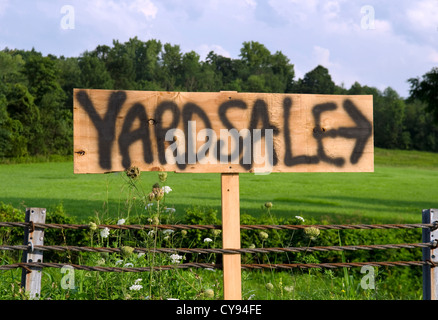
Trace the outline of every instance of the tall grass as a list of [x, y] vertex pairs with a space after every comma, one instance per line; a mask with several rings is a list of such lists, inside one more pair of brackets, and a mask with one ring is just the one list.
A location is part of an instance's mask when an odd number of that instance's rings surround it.
[[[6, 210], [16, 222], [25, 206], [46, 207], [56, 216], [60, 215], [63, 219], [76, 218], [80, 223], [115, 224], [123, 218], [125, 224], [149, 224], [160, 223], [177, 224], [182, 222], [219, 223], [213, 212], [220, 212], [220, 180], [217, 174], [180, 174], [168, 173], [167, 181], [153, 173], [142, 173], [137, 177], [124, 173], [104, 175], [73, 175], [71, 162], [48, 163], [0, 165], [0, 201], [13, 205]], [[242, 223], [248, 222], [269, 224], [299, 216], [309, 223], [388, 223], [421, 222], [421, 209], [435, 207], [438, 188], [435, 184], [424, 184], [437, 173], [432, 155], [413, 156], [378, 150], [376, 154], [376, 172], [363, 174], [272, 174], [263, 178], [248, 174], [241, 174], [241, 209]], [[177, 269], [139, 273], [114, 273], [64, 270], [44, 268], [41, 299], [67, 300], [130, 299], [223, 299], [222, 271], [217, 269]], [[242, 270], [242, 294], [244, 299], [303, 299], [307, 300], [334, 299], [421, 299], [421, 279], [405, 267], [390, 269], [376, 268], [375, 289], [364, 289], [360, 284], [365, 274], [354, 268], [334, 270], [314, 269], [294, 269], [289, 271], [259, 270]], [[91, 228], [78, 244], [75, 232], [67, 231], [57, 237], [58, 245], [79, 245], [124, 248], [123, 252], [113, 254], [69, 252], [55, 255], [59, 262], [89, 265], [152, 267], [190, 261], [216, 263], [221, 258], [213, 254], [172, 256], [168, 254], [140, 254], [131, 252], [131, 248], [190, 247], [221, 247], [220, 235], [212, 233], [153, 230], [149, 231], [111, 230], [107, 236]], [[298, 243], [304, 246], [313, 245], [312, 240], [301, 240], [299, 233], [284, 235], [274, 231], [268, 233], [268, 238], [261, 238], [258, 232], [242, 233], [242, 246], [286, 246]], [[389, 243], [396, 239], [404, 240], [416, 234], [406, 234], [378, 238], [366, 233], [355, 235], [337, 232], [318, 235], [318, 245], [354, 244], [358, 241], [380, 240]], [[27, 299], [26, 295], [20, 288], [21, 270], [0, 271], [0, 299]], [[318, 262], [327, 256], [307, 252], [300, 255], [285, 255], [288, 262]], [[376, 258], [386, 259], [382, 254], [355, 256], [340, 253], [331, 258], [347, 262], [357, 258], [372, 259]], [[260, 254], [256, 256], [241, 256], [249, 263], [262, 261], [274, 264], [280, 257]], [[9, 264], [20, 260], [20, 253], [0, 252], [0, 264]], [[0, 228], [1, 243], [9, 244], [13, 236], [4, 228]], [[157, 201], [156, 193], [166, 184], [173, 189]], [[265, 202], [273, 202], [273, 208], [264, 207]], [[208, 237], [212, 242], [203, 242]], [[410, 253], [402, 253], [410, 258]]]

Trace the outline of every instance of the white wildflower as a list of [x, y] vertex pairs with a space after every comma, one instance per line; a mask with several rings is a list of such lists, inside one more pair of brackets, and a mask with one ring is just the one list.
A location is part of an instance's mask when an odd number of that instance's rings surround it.
[[206, 238], [205, 237], [204, 242], [211, 242], [214, 241], [210, 238]]
[[102, 238], [107, 238], [109, 235], [110, 231], [106, 226], [105, 228], [101, 230], [100, 234]]
[[117, 260], [115, 263], [115, 265], [117, 265], [123, 262], [123, 260]]
[[183, 256], [181, 256], [177, 254], [172, 254], [170, 257], [172, 261], [172, 263], [179, 263], [182, 258], [183, 260]]
[[259, 234], [259, 236], [262, 241], [266, 240], [269, 236], [268, 233], [267, 233], [263, 231], [262, 230]]
[[146, 210], [154, 205], [153, 203], [148, 203], [145, 207]]
[[165, 193], [167, 194], [172, 191], [171, 187], [167, 186], [163, 186], [162, 189], [164, 192]]
[[134, 282], [135, 286], [136, 285], [143, 280], [140, 278], [138, 280], [137, 278]]
[[124, 224], [126, 220], [124, 219], [120, 219], [117, 221], [117, 225], [123, 225]]
[[295, 218], [302, 221], [303, 223], [305, 221], [303, 217], [299, 216], [295, 216]]
[[166, 208], [166, 212], [175, 213], [176, 211], [176, 209], [174, 208]]
[[175, 231], [171, 229], [167, 229], [163, 231], [163, 234], [170, 234], [174, 232]]
[[136, 285], [132, 285], [129, 289], [134, 291], [138, 291], [142, 289], [143, 287], [142, 285], [134, 284]]
[[292, 292], [294, 289], [294, 287], [292, 286], [286, 286], [285, 285], [284, 290], [288, 292]]
[[127, 263], [123, 266], [126, 267], [132, 267], [135, 266], [131, 263]]

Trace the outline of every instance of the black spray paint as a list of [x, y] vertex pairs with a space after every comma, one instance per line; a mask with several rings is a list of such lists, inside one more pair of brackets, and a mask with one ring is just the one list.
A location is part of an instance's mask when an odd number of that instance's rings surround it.
[[[181, 116], [184, 124], [185, 142], [186, 150], [183, 163], [177, 162], [179, 169], [184, 170], [188, 163], [192, 163], [209, 148], [214, 141], [209, 141], [194, 155], [190, 147], [197, 141], [190, 140], [194, 138], [188, 131], [188, 123], [192, 120], [194, 115], [198, 116], [206, 129], [212, 129], [211, 122], [204, 110], [199, 106], [193, 103], [188, 103], [184, 105], [181, 111], [175, 103], [170, 101], [165, 101], [158, 105], [155, 111], [153, 119], [149, 118], [143, 105], [139, 103], [134, 104], [127, 113], [118, 141], [123, 167], [128, 168], [131, 164], [129, 153], [129, 148], [135, 141], [142, 140], [145, 163], [151, 164], [154, 160], [150, 132], [152, 126], [155, 133], [159, 162], [163, 165], [167, 163], [165, 155], [166, 149], [166, 133], [170, 130], [178, 127]], [[350, 100], [345, 100], [342, 107], [355, 123], [357, 127], [341, 127], [337, 129], [326, 130], [321, 127], [321, 113], [337, 110], [337, 105], [333, 103], [318, 104], [311, 109], [315, 124], [313, 136], [317, 143], [317, 155], [293, 155], [290, 134], [290, 116], [292, 107], [292, 100], [287, 96], [283, 101], [283, 131], [285, 146], [284, 164], [289, 167], [303, 164], [314, 165], [320, 162], [326, 162], [339, 167], [344, 166], [346, 161], [343, 157], [333, 158], [326, 155], [322, 139], [340, 137], [357, 140], [349, 161], [355, 165], [361, 157], [368, 140], [372, 135], [372, 125]], [[77, 91], [76, 98], [81, 106], [87, 113], [95, 126], [98, 133], [99, 165], [106, 170], [111, 170], [111, 153], [113, 144], [115, 140], [115, 125], [117, 117], [127, 97], [125, 92], [121, 91], [112, 93], [108, 101], [107, 111], [103, 118], [98, 115], [95, 108], [86, 91]], [[272, 129], [275, 136], [279, 135], [281, 130], [271, 123], [266, 102], [264, 100], [258, 99], [253, 106], [248, 127], [253, 144], [253, 129], [261, 129], [262, 134], [260, 138], [264, 136], [265, 129]], [[231, 130], [237, 130], [227, 117], [227, 113], [234, 108], [241, 110], [247, 110], [247, 104], [241, 100], [230, 100], [219, 105], [218, 115], [225, 129]], [[232, 154], [223, 154], [222, 150], [225, 142], [218, 138], [213, 148], [218, 160], [224, 159], [231, 160]], [[251, 161], [244, 161], [242, 156], [238, 162], [244, 169], [249, 170], [253, 165], [253, 155], [251, 151]], [[164, 116], [166, 112], [171, 114], [170, 126], [163, 127]], [[238, 152], [241, 157], [245, 143], [240, 135], [238, 143], [239, 148]], [[277, 164], [279, 160], [275, 148], [273, 148], [273, 165]], [[133, 124], [136, 119], [140, 120], [141, 126], [135, 130], [131, 130]]]

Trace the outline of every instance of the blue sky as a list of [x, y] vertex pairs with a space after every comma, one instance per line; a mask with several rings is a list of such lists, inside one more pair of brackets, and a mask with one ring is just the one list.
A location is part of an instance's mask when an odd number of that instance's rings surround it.
[[438, 66], [438, 0], [387, 0], [383, 1], [367, 0], [362, 1], [354, 0], [186, 0], [109, 0], [0, 0], [0, 48], [34, 49], [46, 54], [78, 56], [86, 50], [92, 50], [99, 44], [111, 45], [114, 38], [122, 42], [136, 36], [142, 40], [157, 39], [164, 43], [178, 44], [184, 52], [194, 50], [203, 57], [212, 50], [221, 55], [238, 58], [243, 41], [257, 41], [263, 44], [272, 52], [282, 51], [295, 66], [296, 80], [319, 64], [328, 68], [335, 82], [348, 88], [356, 81], [364, 85], [374, 86], [381, 90], [391, 87], [404, 97], [408, 96], [409, 86], [406, 79], [420, 76]]

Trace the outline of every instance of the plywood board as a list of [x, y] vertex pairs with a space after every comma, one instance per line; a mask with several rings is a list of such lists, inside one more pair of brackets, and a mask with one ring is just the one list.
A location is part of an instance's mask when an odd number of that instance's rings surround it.
[[371, 95], [354, 95], [274, 94], [270, 93], [200, 92], [113, 91], [109, 90], [74, 89], [74, 173], [100, 173], [122, 171], [134, 165], [142, 171], [211, 172], [230, 173], [254, 172], [258, 174], [267, 174], [271, 172], [372, 172], [374, 168], [373, 121], [373, 101]]

